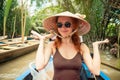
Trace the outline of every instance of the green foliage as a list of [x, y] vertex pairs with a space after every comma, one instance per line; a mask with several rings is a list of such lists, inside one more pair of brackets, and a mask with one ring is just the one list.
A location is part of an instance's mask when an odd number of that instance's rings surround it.
[[[13, 30], [13, 24], [15, 15], [16, 15], [14, 11], [14, 8], [18, 5], [16, 0], [12, 0], [11, 6], [9, 12], [8, 19], [7, 17], [6, 30], [6, 35], [7, 33], [8, 37], [11, 37]], [[17, 15], [17, 17], [18, 17], [18, 16]], [[17, 25], [17, 24], [16, 23], [16, 25]]]
[[[9, 38], [11, 38], [13, 31], [14, 26], [13, 28], [14, 25], [13, 24], [15, 16], [16, 16], [15, 30], [15, 34], [14, 37], [20, 36], [21, 34], [21, 12], [20, 14], [21, 10], [20, 7], [18, 5], [17, 0], [12, 0], [11, 6], [9, 12], [9, 14], [7, 19], [6, 28], [6, 34], [7, 34]], [[28, 35], [30, 30], [32, 26], [31, 25], [31, 20], [29, 16], [29, 14], [26, 19], [26, 30], [25, 35]], [[1, 20], [0, 26], [1, 24], [0, 31], [3, 32], [3, 26], [2, 28], [3, 24], [2, 25], [3, 21], [1, 17], [3, 16], [0, 16], [0, 20], [1, 18], [0, 22]], [[0, 35], [3, 35], [1, 32]], [[3, 12], [1, 8], [0, 11], [2, 11]], [[4, 9], [4, 6], [3, 7]]]
[[86, 18], [90, 24], [91, 26], [91, 28], [89, 36], [90, 36], [89, 39], [89, 40], [94, 41], [98, 40], [98, 38], [100, 34], [100, 26], [103, 15], [103, 7], [102, 3], [98, 0], [87, 0], [87, 2], [83, 1], [82, 3], [83, 5], [83, 9], [82, 9], [84, 14], [86, 14]]
[[4, 7], [4, 17], [5, 15], [7, 19], [7, 17], [11, 6], [12, 0], [6, 0]]
[[106, 31], [106, 36], [110, 36], [108, 37], [113, 36], [117, 36], [117, 31], [115, 23], [109, 23], [109, 24]]
[[4, 11], [3, 7], [5, 0], [1, 0], [0, 3], [0, 36], [2, 36], [3, 28], [3, 19], [4, 13], [3, 15]]
[[[2, 31], [3, 32], [3, 21], [4, 19], [3, 18], [4, 15], [7, 19], [5, 23], [6, 23], [6, 26], [5, 27], [6, 27], [6, 32], [7, 34], [10, 34], [12, 28], [12, 23], [14, 22], [12, 20], [13, 20], [13, 18], [15, 15], [14, 15], [12, 10], [17, 5], [17, 1], [16, 0], [12, 0], [12, 1], [11, 0], [3, 0], [0, 2], [0, 31], [1, 32], [0, 35], [3, 35]], [[11, 1], [11, 2], [10, 1]], [[8, 17], [7, 16], [8, 16]]]
[[6, 23], [9, 12], [11, 6], [12, 0], [6, 0], [3, 6], [4, 6], [4, 15], [3, 28], [3, 36], [7, 35], [6, 34]]
[[30, 35], [30, 31], [32, 27], [31, 24], [32, 26], [31, 21], [31, 19], [28, 15], [26, 18], [26, 26], [25, 33], [26, 37], [28, 35]]

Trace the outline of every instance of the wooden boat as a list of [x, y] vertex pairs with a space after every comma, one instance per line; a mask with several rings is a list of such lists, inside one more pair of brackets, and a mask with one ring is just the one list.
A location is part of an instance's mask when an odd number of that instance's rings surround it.
[[[104, 72], [100, 71], [100, 75], [98, 76], [94, 76], [88, 69], [85, 63], [83, 61], [82, 63], [82, 68], [80, 72], [80, 76], [82, 79], [83, 80], [95, 80], [96, 77], [97, 79], [98, 80], [110, 80], [110, 79]], [[34, 80], [32, 74], [31, 73], [31, 69], [30, 68], [24, 72], [18, 77], [17, 76], [16, 80]], [[36, 70], [34, 64], [33, 66], [32, 64], [33, 69]], [[45, 78], [44, 80], [46, 80]], [[38, 71], [36, 71], [36, 72], [37, 72]], [[35, 75], [35, 74], [34, 73], [34, 75]]]
[[10, 60], [17, 57], [28, 53], [37, 49], [38, 47], [38, 41], [36, 40], [28, 40], [24, 43], [19, 42], [19, 40], [15, 41], [17, 42], [13, 41], [15, 42], [11, 41], [13, 42], [8, 42], [4, 41], [3, 43], [1, 40], [0, 45], [0, 63]]
[[0, 36], [0, 40], [2, 40], [8, 37], [6, 36]]

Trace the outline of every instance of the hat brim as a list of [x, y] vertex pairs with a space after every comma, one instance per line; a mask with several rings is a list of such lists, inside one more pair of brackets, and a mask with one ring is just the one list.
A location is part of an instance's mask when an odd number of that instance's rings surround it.
[[50, 31], [51, 30], [55, 30], [57, 19], [57, 17], [64, 16], [78, 19], [79, 23], [78, 28], [79, 26], [78, 31], [79, 35], [83, 35], [89, 32], [90, 30], [90, 25], [87, 21], [82, 18], [81, 19], [78, 15], [77, 17], [76, 15], [69, 12], [63, 12], [58, 14], [57, 14], [53, 16], [47, 18], [43, 20], [43, 28], [44, 26], [45, 30]]

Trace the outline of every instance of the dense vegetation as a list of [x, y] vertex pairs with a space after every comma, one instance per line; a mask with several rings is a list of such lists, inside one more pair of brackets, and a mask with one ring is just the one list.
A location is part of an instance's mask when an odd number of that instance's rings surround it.
[[[0, 5], [0, 34], [1, 36], [5, 34], [9, 36], [10, 39], [12, 36], [16, 37], [20, 35], [29, 35], [29, 32], [32, 28], [40, 33], [44, 33], [45, 32], [42, 28], [42, 20], [47, 17], [54, 14], [64, 11], [70, 11], [74, 13], [79, 13], [84, 14], [86, 15], [86, 19], [91, 25], [91, 30], [89, 33], [89, 34], [82, 36], [84, 37], [84, 41], [89, 43], [97, 40], [101, 40], [107, 38], [111, 39], [112, 44], [116, 43], [119, 44], [120, 32], [120, 1], [118, 0], [30, 0], [31, 2], [30, 6], [36, 3], [36, 11], [34, 11], [34, 15], [32, 16], [30, 16], [29, 12], [28, 1], [24, 0], [20, 0], [19, 5], [17, 1], [18, 0], [12, 0], [11, 4], [10, 1], [11, 0], [1, 0]], [[3, 18], [6, 17], [6, 20]], [[23, 30], [23, 32], [21, 31]], [[23, 34], [21, 33], [25, 33]]]

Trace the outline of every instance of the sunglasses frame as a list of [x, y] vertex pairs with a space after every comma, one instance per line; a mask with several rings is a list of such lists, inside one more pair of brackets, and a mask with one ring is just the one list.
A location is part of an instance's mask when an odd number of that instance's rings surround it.
[[71, 23], [70, 22], [66, 22], [63, 24], [61, 22], [57, 22], [57, 24], [56, 24], [58, 28], [62, 28], [63, 25], [67, 28], [70, 28], [71, 27]]

